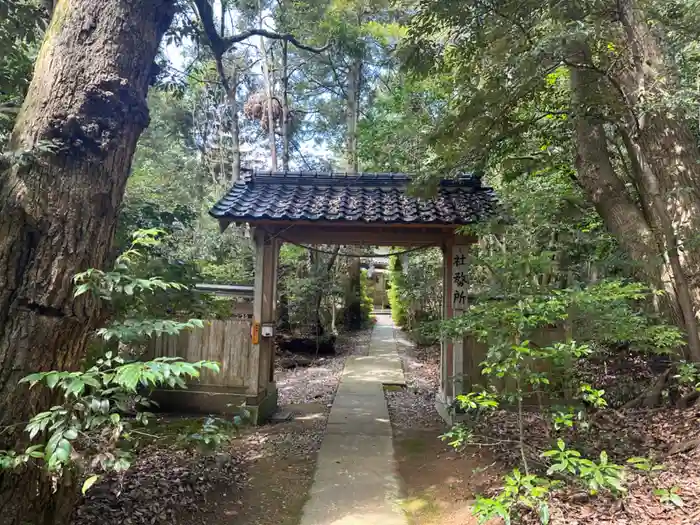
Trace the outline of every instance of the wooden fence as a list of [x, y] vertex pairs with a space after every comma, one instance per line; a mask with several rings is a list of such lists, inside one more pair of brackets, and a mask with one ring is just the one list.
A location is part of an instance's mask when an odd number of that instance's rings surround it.
[[251, 320], [246, 318], [236, 318], [232, 319], [208, 321], [204, 328], [184, 331], [175, 336], [161, 336], [154, 339], [149, 352], [153, 357], [180, 357], [189, 362], [204, 360], [218, 361], [222, 369], [218, 374], [207, 370], [202, 372], [200, 379], [195, 383], [200, 387], [216, 389], [242, 388], [253, 391], [257, 390], [258, 378], [257, 365], [254, 361], [257, 357], [253, 351], [251, 341]]

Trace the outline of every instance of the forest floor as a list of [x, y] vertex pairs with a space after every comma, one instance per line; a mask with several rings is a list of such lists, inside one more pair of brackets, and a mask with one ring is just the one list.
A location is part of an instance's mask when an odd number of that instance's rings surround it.
[[[308, 366], [276, 370], [281, 409], [293, 415], [291, 420], [243, 430], [224, 450], [212, 455], [179, 445], [175, 439], [152, 439], [138, 450], [136, 462], [124, 476], [110, 476], [93, 486], [77, 511], [73, 525], [202, 525], [297, 525], [312, 481], [315, 463], [332, 400], [347, 356], [362, 354], [368, 347], [370, 330], [341, 338], [338, 355], [320, 358]], [[570, 488], [556, 492], [549, 501], [552, 525], [700, 525], [700, 450], [677, 450], [680, 443], [700, 444], [700, 409], [617, 410], [613, 408], [636, 396], [658, 372], [636, 355], [620, 358], [619, 351], [579, 372], [604, 389], [612, 407], [596, 414], [589, 429], [575, 428], [553, 433], [550, 420], [534, 411], [525, 414], [525, 435], [531, 468], [542, 469], [541, 451], [550, 449], [558, 437], [590, 459], [605, 450], [612, 461], [622, 464], [631, 456], [648, 456], [665, 467], [652, 476], [627, 470], [628, 493], [618, 499], [604, 493], [592, 498], [583, 489]], [[500, 489], [504, 473], [520, 464], [517, 417], [512, 411], [497, 411], [477, 421], [474, 431], [484, 445], [457, 452], [439, 438], [447, 429], [434, 410], [438, 378], [438, 349], [399, 345], [407, 382], [406, 387], [386, 387], [385, 392], [394, 433], [394, 446], [403, 492], [402, 505], [412, 525], [477, 525], [470, 508], [477, 494], [490, 496]], [[165, 419], [146, 431], [154, 437], [164, 428], [181, 432], [184, 425], [201, 426], [203, 418]], [[675, 489], [682, 500], [682, 507], [660, 501], [654, 489]], [[534, 525], [538, 517], [527, 514], [521, 522]]]
[[[585, 490], [571, 488], [554, 493], [550, 501], [551, 524], [556, 525], [700, 525], [700, 449], [678, 450], [681, 445], [698, 445], [700, 441], [700, 408], [681, 410], [667, 408], [643, 410], [606, 410], [593, 417], [591, 428], [568, 430], [553, 436], [550, 421], [536, 412], [526, 413], [525, 434], [531, 468], [543, 468], [540, 452], [552, 448], [558, 436], [586, 457], [595, 458], [605, 449], [611, 460], [624, 465], [629, 457], [651, 457], [665, 468], [651, 476], [628, 469], [627, 481], [628, 493], [619, 499], [605, 493], [592, 498]], [[497, 411], [478, 422], [475, 431], [484, 446], [467, 448], [458, 453], [438, 438], [446, 428], [433, 409], [438, 382], [438, 349], [403, 346], [401, 350], [408, 388], [385, 390], [394, 431], [396, 453], [405, 493], [404, 508], [414, 525], [470, 525], [478, 523], [471, 514], [471, 504], [478, 493], [488, 497], [501, 489], [501, 477], [520, 462], [517, 417], [512, 411]], [[637, 355], [614, 352], [609, 358], [587, 364], [578, 371], [581, 376], [606, 391], [606, 397], [616, 407], [635, 397], [651, 383], [656, 373], [654, 366]], [[675, 488], [683, 504], [661, 503], [654, 490]], [[535, 525], [539, 520], [534, 514], [524, 517], [523, 522]]]
[[439, 376], [439, 348], [418, 348], [399, 344], [399, 351], [403, 362], [407, 386], [403, 388], [386, 387], [385, 391], [394, 435], [394, 445], [404, 496], [402, 504], [411, 525], [476, 525], [477, 521], [471, 514], [471, 505], [476, 495], [497, 486], [501, 475], [502, 467], [490, 457], [488, 451], [468, 450], [459, 453], [439, 438], [448, 429], [435, 410], [435, 394], [438, 388]]
[[296, 525], [312, 481], [317, 452], [320, 446], [331, 404], [347, 357], [365, 352], [368, 347], [371, 329], [344, 335], [339, 338], [336, 355], [319, 357], [309, 366], [290, 369], [277, 367], [275, 375], [279, 394], [280, 411], [290, 413], [293, 419], [257, 427], [247, 427], [226, 447], [213, 455], [193, 448], [184, 448], [173, 436], [201, 428], [204, 418], [178, 418], [164, 417], [150, 424], [142, 446], [138, 449], [136, 459], [131, 468], [122, 476], [110, 475], [92, 487], [76, 512], [72, 525]]
[[[550, 501], [551, 523], [565, 525], [700, 525], [700, 426], [700, 407], [681, 410], [669, 407], [648, 409], [621, 409], [622, 405], [647, 390], [658, 374], [654, 361], [642, 358], [639, 354], [611, 351], [608, 356], [594, 362], [582, 360], [577, 366], [578, 377], [587, 378], [598, 388], [603, 388], [610, 407], [590, 415], [589, 424], [555, 432], [548, 416], [533, 410], [525, 414], [524, 435], [530, 466], [541, 473], [544, 469], [540, 452], [554, 448], [557, 438], [563, 439], [569, 449], [579, 450], [583, 457], [598, 461], [601, 451], [605, 451], [610, 461], [626, 467], [625, 477], [627, 492], [616, 497], [603, 491], [594, 497], [581, 487], [568, 485], [566, 489], [556, 491]], [[516, 466], [521, 463], [519, 447], [514, 446], [519, 437], [517, 416], [514, 412], [499, 410], [477, 422], [474, 430], [481, 441], [488, 443], [491, 455], [503, 465]], [[633, 457], [645, 457], [664, 468], [650, 475], [632, 468], [626, 461]], [[681, 499], [681, 504], [663, 503], [655, 490], [661, 490], [674, 490]], [[525, 519], [525, 523], [539, 523], [539, 519], [533, 515]]]

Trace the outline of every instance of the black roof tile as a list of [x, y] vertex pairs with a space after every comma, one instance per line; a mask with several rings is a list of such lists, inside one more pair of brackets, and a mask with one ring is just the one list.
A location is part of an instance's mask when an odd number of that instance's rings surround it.
[[406, 195], [406, 189], [411, 179], [406, 174], [390, 173], [361, 173], [357, 174], [306, 172], [247, 172], [209, 212], [216, 219], [229, 219], [239, 223], [260, 220], [356, 221], [370, 223], [439, 224], [468, 224], [477, 222], [495, 213], [496, 198], [492, 188], [482, 187], [478, 177], [467, 175], [455, 180], [442, 181], [435, 198], [423, 199]]

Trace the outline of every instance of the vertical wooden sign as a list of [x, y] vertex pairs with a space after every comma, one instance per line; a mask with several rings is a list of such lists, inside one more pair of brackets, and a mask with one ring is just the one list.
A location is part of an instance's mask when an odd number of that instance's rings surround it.
[[[452, 257], [452, 299], [453, 313], [454, 317], [462, 316], [468, 308], [468, 245], [460, 245], [458, 244], [453, 246]], [[464, 338], [458, 338], [453, 341], [453, 392], [455, 396], [464, 393], [463, 377], [464, 371]]]
[[455, 316], [461, 315], [467, 310], [468, 306], [467, 294], [468, 290], [468, 280], [467, 276], [468, 268], [468, 246], [464, 245], [455, 245], [453, 249], [452, 274], [452, 294], [453, 292], [452, 303]]

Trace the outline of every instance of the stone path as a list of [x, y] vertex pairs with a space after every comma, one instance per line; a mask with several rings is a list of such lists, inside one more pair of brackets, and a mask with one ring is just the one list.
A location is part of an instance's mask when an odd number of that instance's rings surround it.
[[404, 385], [405, 381], [400, 358], [397, 353], [393, 326], [390, 315], [377, 315], [378, 322], [373, 331], [368, 356], [354, 356], [347, 359], [327, 424], [326, 433], [319, 453], [315, 475], [309, 498], [304, 507], [301, 525], [407, 525], [407, 519], [398, 504], [399, 488], [392, 439], [392, 431], [383, 389], [383, 384]]

